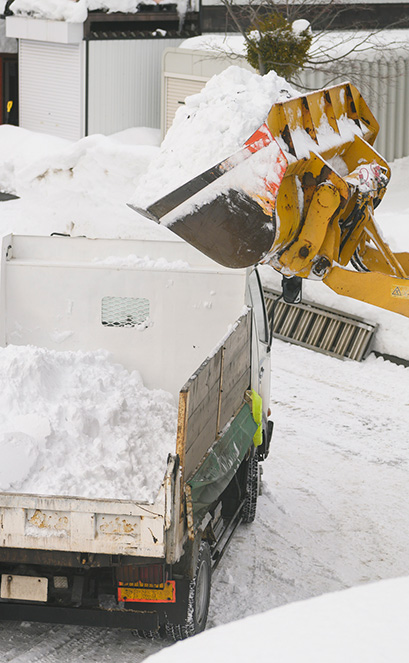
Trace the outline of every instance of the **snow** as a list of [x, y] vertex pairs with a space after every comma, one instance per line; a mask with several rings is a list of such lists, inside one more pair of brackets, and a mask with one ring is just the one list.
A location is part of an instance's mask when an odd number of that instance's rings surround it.
[[[81, 23], [87, 19], [88, 11], [102, 11], [110, 13], [116, 12], [129, 13], [135, 13], [139, 11], [139, 2], [136, 0], [14, 0], [10, 8], [13, 14], [17, 16], [28, 16], [34, 18]], [[170, 0], [144, 0], [143, 4], [148, 5], [167, 4]], [[186, 11], [186, 2], [183, 0], [178, 0], [176, 3], [180, 12]], [[2, 13], [6, 4], [6, 0], [0, 1], [0, 13]]]
[[[45, 18], [51, 20], [63, 20], [69, 22], [76, 22], [80, 23], [85, 21], [88, 15], [87, 8], [87, 4], [86, 0], [14, 0], [11, 9], [14, 15], [19, 16], [29, 16], [35, 18]], [[5, 2], [4, 1], [2, 11], [4, 11]]]
[[165, 472], [167, 456], [175, 447], [177, 409], [171, 395], [161, 390], [147, 390], [136, 370], [130, 373], [121, 366], [111, 362], [106, 352], [58, 352], [27, 346], [9, 346], [0, 350], [0, 450], [2, 458], [0, 469], [0, 491], [49, 495], [66, 495], [95, 499], [127, 499], [145, 502], [154, 500]]
[[[408, 57], [409, 29], [387, 29], [387, 30], [368, 32], [364, 31], [334, 30], [313, 33], [313, 38], [309, 53], [309, 57], [317, 62], [329, 63], [329, 59], [335, 59], [334, 66], [336, 66], [336, 60], [343, 57], [364, 59], [370, 61], [377, 59], [386, 59], [402, 57]], [[245, 56], [246, 52], [245, 40], [240, 33], [231, 33], [227, 35], [216, 33], [205, 33], [205, 34], [184, 40], [178, 47], [184, 49], [210, 51], [220, 54], [226, 54], [232, 57]], [[306, 21], [299, 19], [301, 25], [306, 25]]]
[[[408, 651], [406, 620], [408, 579], [389, 580], [407, 574], [409, 504], [407, 498], [409, 462], [409, 369], [371, 356], [362, 363], [342, 361], [274, 340], [272, 350], [272, 408], [275, 430], [270, 455], [264, 464], [263, 487], [255, 523], [238, 529], [214, 576], [208, 632], [183, 645], [135, 640], [131, 633], [110, 629], [8, 622], [0, 624], [0, 663], [86, 661], [137, 663], [164, 646], [161, 657], [181, 656], [181, 648], [197, 647], [194, 656], [230, 660], [233, 647], [249, 657], [280, 661], [407, 661]], [[142, 130], [110, 137], [96, 136], [73, 143], [3, 125], [0, 129], [0, 189], [17, 192], [22, 199], [1, 203], [1, 233], [47, 234], [56, 230], [77, 235], [135, 237], [173, 236], [170, 231], [145, 220], [126, 206], [153, 159], [161, 153], [153, 135]], [[131, 421], [134, 394], [144, 393], [149, 403], [155, 394], [146, 393], [136, 376], [111, 363], [104, 353], [52, 353], [33, 348], [9, 347], [0, 351], [0, 417], [2, 438], [48, 450], [39, 457], [29, 453], [14, 464], [15, 484], [35, 481], [38, 463], [51, 463], [50, 441], [61, 451], [55, 426], [69, 425], [59, 419], [64, 411], [70, 413], [70, 434], [84, 444], [97, 429], [109, 458], [120, 463], [123, 444], [133, 444], [123, 432], [116, 447], [109, 440]], [[380, 323], [377, 334], [384, 352], [397, 355], [407, 351], [409, 319], [335, 295], [320, 282], [304, 282], [305, 296]], [[409, 156], [392, 164], [392, 181], [375, 217], [395, 251], [409, 250], [407, 185]], [[100, 412], [104, 386], [116, 397]], [[146, 425], [152, 430], [152, 408], [142, 407], [142, 415], [150, 418]], [[174, 406], [161, 394], [158, 401], [172, 413]], [[247, 620], [222, 629], [213, 628], [247, 616]], [[149, 260], [149, 256], [131, 256], [128, 261]], [[222, 119], [221, 108], [215, 108], [215, 118]], [[52, 467], [63, 465], [58, 456]], [[127, 404], [120, 401], [125, 389]], [[221, 654], [213, 652], [216, 641]], [[64, 403], [73, 400], [71, 411]]]
[[[263, 124], [273, 103], [281, 99], [299, 94], [285, 81], [274, 72], [270, 72], [267, 76], [261, 77], [240, 67], [232, 66], [210, 80], [199, 94], [188, 97], [184, 105], [178, 109], [175, 119], [162, 144], [159, 154], [153, 159], [145, 176], [141, 178], [130, 202], [138, 207], [146, 207], [158, 198], [158, 182], [160, 182], [161, 197], [220, 161], [232, 155], [243, 147], [244, 142]], [[200, 198], [195, 197], [194, 202], [204, 202], [203, 196], [210, 197], [216, 194], [220, 185], [216, 183], [207, 188]], [[241, 180], [248, 181], [248, 174], [245, 167]], [[222, 187], [229, 181], [227, 176], [223, 180]]]
[[[170, 235], [166, 230], [155, 226], [130, 210], [127, 206], [141, 175], [145, 172], [152, 158], [158, 151], [159, 131], [150, 129], [127, 130], [111, 136], [93, 135], [74, 142], [2, 124], [0, 128], [0, 190], [14, 193], [22, 198], [11, 203], [3, 203], [0, 230], [2, 234], [13, 233], [47, 235], [56, 232], [93, 237], [142, 237], [144, 228], [148, 237]], [[147, 145], [139, 144], [146, 131]]]
[[171, 270], [182, 271], [189, 270], [189, 263], [182, 260], [176, 260], [170, 262], [163, 257], [156, 259], [152, 259], [148, 256], [138, 256], [134, 254], [131, 254], [126, 257], [110, 256], [102, 260], [95, 260], [95, 263], [121, 269], [128, 268], [133, 268], [137, 267], [139, 269], [173, 271]]
[[329, 663], [385, 663], [390, 660], [396, 663], [406, 663], [409, 655], [409, 634], [406, 623], [409, 606], [409, 578], [404, 578], [351, 589], [296, 603], [217, 628], [174, 646], [146, 659], [147, 663], [177, 663], [181, 660], [190, 660], [200, 663], [231, 661], [237, 663], [247, 663], [251, 661], [282, 663]]

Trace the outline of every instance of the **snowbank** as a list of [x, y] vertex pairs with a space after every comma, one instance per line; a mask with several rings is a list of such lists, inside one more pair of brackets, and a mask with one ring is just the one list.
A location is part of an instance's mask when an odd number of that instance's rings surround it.
[[285, 606], [210, 630], [184, 642], [178, 643], [146, 659], [146, 663], [170, 663], [189, 660], [200, 663], [233, 661], [237, 663], [246, 663], [250, 661], [282, 663], [381, 663], [392, 661], [396, 663], [406, 663], [409, 656], [409, 632], [407, 628], [407, 616], [409, 608], [409, 578], [384, 581], [330, 594]]
[[[370, 61], [377, 59], [386, 59], [409, 56], [409, 29], [388, 29], [386, 30], [368, 32], [360, 30], [332, 30], [313, 33], [313, 38], [309, 53], [309, 57], [318, 62], [327, 62], [332, 58], [336, 68], [338, 59], [346, 57], [351, 59], [358, 58]], [[218, 33], [206, 33], [199, 36], [189, 38], [180, 43], [179, 48], [193, 50], [202, 50], [212, 52], [216, 55], [223, 53], [233, 57], [246, 56], [246, 45], [243, 37], [239, 32], [226, 35]]]
[[133, 192], [138, 181], [159, 149], [160, 134], [158, 130], [142, 128], [130, 129], [110, 136], [94, 135], [73, 142], [3, 124], [0, 128], [0, 190], [17, 194], [22, 199], [7, 203], [1, 203], [0, 234], [13, 233], [47, 235], [56, 232], [93, 237], [122, 237], [167, 236], [171, 233], [145, 220], [127, 207], [127, 203]]
[[0, 491], [73, 496], [107, 499], [128, 499], [140, 501], [153, 501], [164, 475], [168, 453], [175, 450], [177, 409], [170, 394], [161, 390], [147, 390], [137, 372], [130, 373], [118, 364], [112, 364], [107, 352], [59, 352], [28, 346], [8, 346], [0, 351]]

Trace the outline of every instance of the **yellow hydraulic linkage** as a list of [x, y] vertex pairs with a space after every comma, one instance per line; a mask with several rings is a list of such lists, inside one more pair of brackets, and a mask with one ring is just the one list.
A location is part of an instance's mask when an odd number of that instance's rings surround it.
[[264, 260], [283, 274], [322, 279], [328, 286], [338, 293], [373, 304], [409, 317], [409, 253], [394, 254], [381, 237], [374, 220], [374, 209], [381, 201], [390, 177], [390, 168], [372, 146], [379, 130], [379, 126], [356, 88], [348, 83], [280, 103], [273, 106], [267, 120], [267, 125], [286, 156], [288, 164], [276, 198], [277, 231], [274, 243]]

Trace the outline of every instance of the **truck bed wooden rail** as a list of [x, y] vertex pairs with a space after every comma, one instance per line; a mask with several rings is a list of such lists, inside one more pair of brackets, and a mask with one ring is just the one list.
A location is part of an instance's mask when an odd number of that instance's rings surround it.
[[177, 442], [177, 452], [179, 456], [184, 480], [188, 480], [231, 418], [236, 414], [243, 402], [244, 394], [250, 383], [251, 349], [251, 315], [248, 311], [240, 317], [227, 337], [214, 354], [205, 360], [180, 391]]

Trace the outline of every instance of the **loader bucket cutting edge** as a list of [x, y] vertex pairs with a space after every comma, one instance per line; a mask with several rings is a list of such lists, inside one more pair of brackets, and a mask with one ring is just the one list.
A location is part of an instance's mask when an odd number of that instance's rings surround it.
[[261, 207], [249, 196], [243, 192], [230, 189], [227, 193], [220, 194], [212, 201], [196, 209], [169, 225], [169, 229], [209, 257], [223, 266], [231, 268], [241, 268], [256, 264], [268, 253], [275, 239], [275, 225], [272, 217], [264, 213]]

